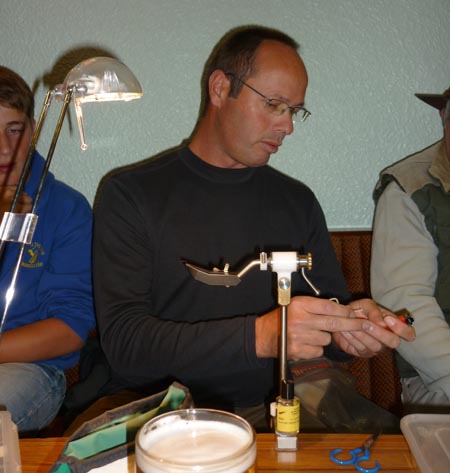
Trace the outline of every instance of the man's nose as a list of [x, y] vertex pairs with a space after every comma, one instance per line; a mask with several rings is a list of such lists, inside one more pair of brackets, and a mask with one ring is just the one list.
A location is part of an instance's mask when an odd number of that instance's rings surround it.
[[290, 135], [294, 130], [294, 125], [292, 117], [289, 111], [287, 111], [278, 117], [279, 121], [278, 128], [279, 126], [279, 131], [281, 131], [286, 135]]

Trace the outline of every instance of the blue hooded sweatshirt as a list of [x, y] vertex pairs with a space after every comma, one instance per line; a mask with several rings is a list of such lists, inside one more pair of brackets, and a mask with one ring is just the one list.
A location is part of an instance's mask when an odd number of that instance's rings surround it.
[[[26, 245], [18, 276], [13, 300], [9, 309], [5, 326], [6, 331], [38, 321], [54, 317], [59, 319], [65, 323], [84, 340], [95, 324], [92, 290], [91, 262], [92, 213], [89, 203], [81, 194], [58, 180], [49, 172], [36, 210], [38, 220], [31, 244]], [[19, 243], [8, 242], [5, 246], [3, 258], [0, 262], [0, 307], [3, 313], [5, 301], [5, 293], [10, 284], [19, 249]], [[25, 190], [26, 193], [34, 198], [45, 160], [35, 151]], [[53, 364], [65, 370], [76, 364], [79, 358], [79, 351], [59, 357], [37, 362], [39, 364]]]

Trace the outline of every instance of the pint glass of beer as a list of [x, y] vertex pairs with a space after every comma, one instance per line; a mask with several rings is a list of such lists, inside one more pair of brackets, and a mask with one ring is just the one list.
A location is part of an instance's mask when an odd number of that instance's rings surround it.
[[136, 437], [135, 453], [136, 463], [136, 472], [141, 473], [182, 473], [190, 472], [213, 473], [240, 473], [253, 472], [256, 458], [256, 435], [251, 425], [241, 417], [227, 412], [209, 409], [186, 409], [166, 413], [156, 417], [146, 423], [139, 431]]

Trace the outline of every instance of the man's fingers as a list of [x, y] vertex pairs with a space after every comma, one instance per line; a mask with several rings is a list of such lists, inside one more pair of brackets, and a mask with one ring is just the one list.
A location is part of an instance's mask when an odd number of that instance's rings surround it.
[[319, 329], [329, 332], [356, 331], [365, 331], [369, 330], [370, 323], [365, 319], [347, 317], [337, 316], [319, 316], [317, 322], [319, 325]]

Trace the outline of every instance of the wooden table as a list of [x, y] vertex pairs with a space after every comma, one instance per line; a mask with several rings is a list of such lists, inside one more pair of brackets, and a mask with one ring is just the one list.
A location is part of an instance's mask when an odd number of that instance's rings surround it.
[[[313, 473], [324, 472], [356, 472], [353, 466], [338, 466], [329, 459], [329, 451], [338, 447], [347, 450], [357, 447], [368, 437], [363, 434], [299, 434], [299, 450], [295, 452], [276, 452], [275, 447], [275, 436], [271, 434], [257, 434], [257, 472], [279, 472], [288, 473], [300, 471]], [[372, 458], [380, 461], [382, 473], [397, 472], [420, 473], [406, 441], [402, 435], [381, 435], [372, 448]], [[63, 438], [47, 438], [43, 439], [20, 439], [20, 445], [23, 473], [47, 473], [59, 455], [67, 439]], [[367, 462], [367, 466], [372, 464]]]

